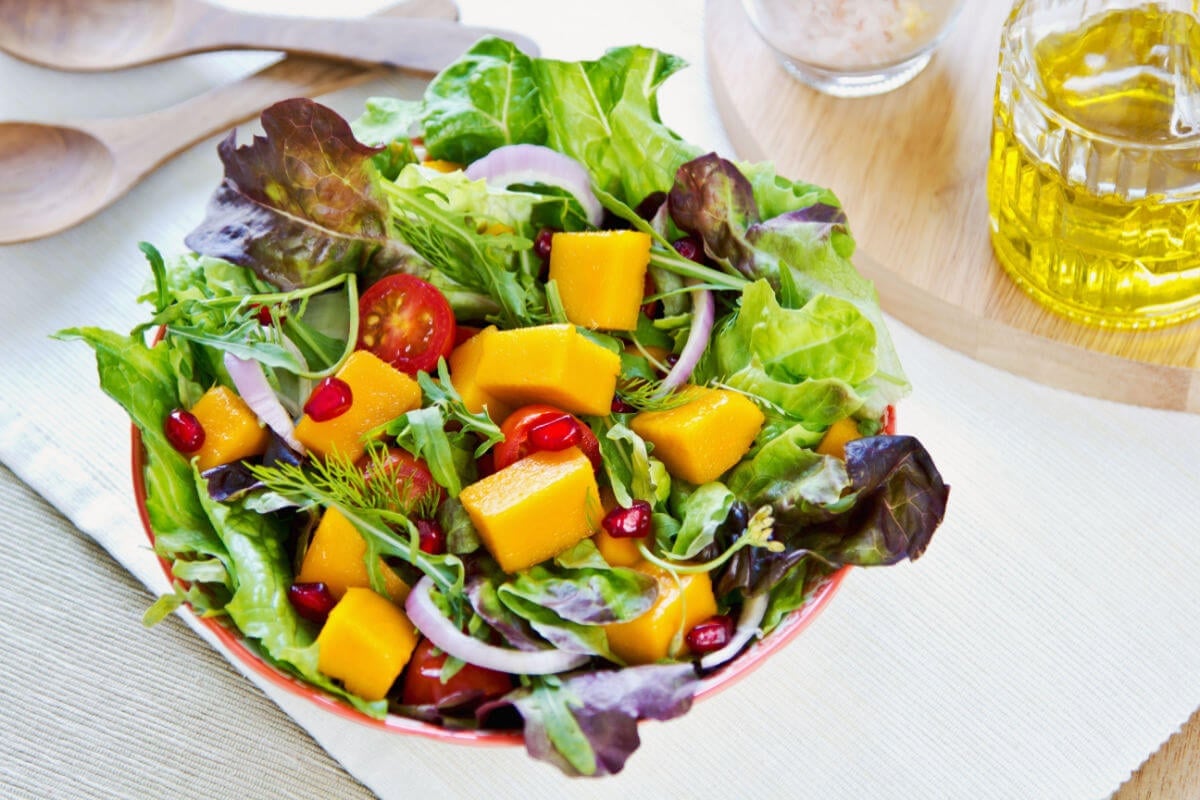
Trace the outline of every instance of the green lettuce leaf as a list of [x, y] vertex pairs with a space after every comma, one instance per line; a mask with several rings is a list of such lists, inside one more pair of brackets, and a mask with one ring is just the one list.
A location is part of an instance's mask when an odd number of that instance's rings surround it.
[[512, 43], [495, 37], [487, 37], [476, 43], [460, 59], [443, 70], [429, 85], [425, 93], [422, 115], [425, 146], [432, 157], [466, 165], [500, 146], [521, 143], [544, 144], [546, 139], [546, 120], [542, 115], [538, 97], [539, 89], [534, 79], [531, 59]]
[[[177, 368], [186, 373], [191, 371], [189, 349], [171, 347], [166, 343], [150, 348], [140, 335], [125, 336], [95, 327], [65, 329], [56, 334], [58, 339], [83, 341], [95, 351], [101, 389], [124, 408], [141, 433], [144, 455], [144, 477], [147, 495], [146, 509], [155, 537], [155, 551], [168, 560], [199, 561], [209, 565], [202, 575], [210, 579], [208, 588], [215, 593], [213, 602], [218, 606], [233, 589], [229, 554], [209, 522], [205, 509], [195, 491], [191, 464], [166, 441], [162, 423], [170, 411], [179, 406]], [[221, 572], [214, 568], [213, 559], [224, 566]]]

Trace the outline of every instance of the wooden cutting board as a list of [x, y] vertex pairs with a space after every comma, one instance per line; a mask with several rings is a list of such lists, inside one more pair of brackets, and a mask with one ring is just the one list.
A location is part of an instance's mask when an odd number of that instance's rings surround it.
[[705, 28], [710, 81], [722, 121], [739, 159], [774, 161], [780, 174], [830, 187], [845, 205], [859, 248], [855, 266], [876, 283], [884, 310], [919, 332], [979, 360], [1050, 385], [1093, 396], [1138, 405], [1200, 413], [1200, 321], [1146, 332], [1115, 332], [1076, 324], [1043, 309], [1012, 283], [994, 258], [989, 240], [985, 180], [1000, 32], [1010, 4], [992, 1], [971, 3], [927, 70], [902, 89], [878, 97], [848, 100], [824, 96], [790, 78], [753, 30], [738, 0], [707, 0]]

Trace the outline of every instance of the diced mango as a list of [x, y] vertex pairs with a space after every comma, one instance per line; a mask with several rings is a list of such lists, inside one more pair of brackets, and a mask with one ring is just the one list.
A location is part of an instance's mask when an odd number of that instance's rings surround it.
[[624, 567], [633, 566], [643, 560], [637, 544], [643, 539], [628, 537], [614, 537], [602, 528], [592, 538], [598, 550], [607, 563], [614, 567]]
[[562, 552], [588, 536], [598, 527], [601, 515], [599, 492], [591, 462], [577, 447], [571, 447], [561, 451], [538, 451], [464, 488], [459, 497], [485, 546], [504, 571], [511, 573], [530, 567]]
[[684, 651], [683, 637], [693, 627], [717, 614], [717, 606], [708, 573], [679, 575], [678, 580], [670, 573], [644, 561], [633, 568], [656, 579], [658, 588], [658, 598], [648, 611], [630, 621], [604, 625], [612, 652], [629, 664], [649, 664], [666, 658], [677, 657]]
[[[325, 583], [334, 597], [340, 599], [352, 587], [369, 588], [371, 584], [366, 562], [367, 544], [353, 524], [335, 508], [329, 508], [324, 513], [313, 535], [302, 560], [296, 581], [300, 583]], [[382, 568], [388, 596], [395, 602], [402, 603], [408, 595], [409, 587], [391, 568], [383, 563]]]
[[340, 679], [347, 690], [370, 701], [383, 699], [411, 657], [419, 638], [415, 628], [401, 609], [387, 599], [366, 588], [354, 587], [335, 605], [317, 638], [319, 671], [333, 678]]
[[302, 416], [295, 430], [295, 437], [318, 457], [324, 458], [336, 452], [350, 461], [356, 461], [365, 452], [364, 433], [420, 406], [422, 394], [417, 382], [365, 349], [353, 353], [337, 373], [337, 377], [346, 382], [351, 388], [352, 404], [346, 412], [332, 419], [318, 422], [307, 415]]
[[476, 413], [485, 410], [493, 421], [499, 423], [511, 412], [512, 408], [490, 394], [479, 386], [477, 377], [480, 361], [484, 351], [484, 338], [495, 334], [497, 329], [493, 327], [486, 328], [457, 346], [450, 354], [448, 364], [451, 381], [469, 411]]
[[498, 331], [481, 338], [479, 360], [476, 366], [475, 382], [484, 392], [512, 406], [536, 403], [547, 403], [577, 414], [604, 415], [609, 414], [620, 367], [620, 356], [581, 335], [571, 324], [557, 324]]
[[839, 458], [845, 460], [845, 447], [848, 442], [862, 437], [857, 424], [852, 418], [847, 417], [837, 421], [827, 430], [816, 449], [818, 453]]
[[596, 231], [555, 233], [551, 241], [548, 278], [555, 281], [568, 319], [573, 323], [592, 329], [636, 330], [639, 310], [642, 303], [645, 277], [650, 257], [651, 239], [647, 233], [629, 230]]
[[235, 392], [227, 387], [219, 385], [207, 390], [190, 410], [205, 430], [204, 443], [196, 453], [198, 457], [198, 467], [201, 471], [263, 453], [269, 442], [269, 433], [243, 399]]
[[695, 484], [702, 484], [716, 479], [733, 466], [748, 452], [764, 421], [763, 413], [752, 401], [734, 391], [701, 387], [691, 387], [686, 404], [668, 410], [641, 412], [631, 419], [631, 428], [654, 446], [653, 454], [663, 461], [671, 473]]
[[458, 163], [446, 160], [436, 159], [428, 159], [422, 162], [422, 167], [443, 173], [450, 173], [462, 170], [462, 165]]

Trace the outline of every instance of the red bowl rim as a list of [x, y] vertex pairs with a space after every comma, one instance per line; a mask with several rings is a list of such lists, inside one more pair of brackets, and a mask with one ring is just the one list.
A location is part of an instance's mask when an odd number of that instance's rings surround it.
[[[433, 739], [480, 746], [511, 746], [523, 743], [522, 732], [450, 728], [390, 713], [381, 719], [368, 716], [341, 700], [269, 664], [253, 651], [234, 627], [218, 618], [201, 616], [193, 613], [193, 617], [211, 633], [241, 665], [277, 688], [282, 689], [342, 718], [383, 730]], [[772, 654], [783, 648], [811, 624], [832, 598], [851, 568], [844, 566], [831, 574], [815, 589], [807, 603], [792, 613], [766, 637], [750, 645], [745, 652], [723, 667], [703, 678], [694, 699], [699, 700], [716, 694], [753, 672]], [[146, 489], [144, 475], [144, 453], [139, 429], [135, 425], [131, 427], [131, 457], [133, 492], [140, 518], [151, 547], [156, 542], [146, 507]], [[159, 563], [169, 583], [175, 581], [170, 562], [162, 556], [157, 556]], [[889, 407], [883, 431], [890, 434], [895, 430], [894, 410]]]

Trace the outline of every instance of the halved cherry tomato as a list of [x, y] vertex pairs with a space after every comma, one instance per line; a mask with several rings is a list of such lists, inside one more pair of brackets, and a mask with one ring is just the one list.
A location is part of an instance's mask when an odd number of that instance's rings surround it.
[[441, 709], [464, 709], [475, 706], [508, 693], [513, 687], [512, 680], [508, 674], [465, 663], [445, 684], [441, 680], [441, 671], [447, 655], [437, 650], [428, 639], [421, 639], [408, 665], [403, 679], [402, 702], [409, 705], [434, 706]]
[[356, 463], [368, 482], [381, 477], [395, 482], [399, 488], [399, 495], [404, 507], [396, 510], [407, 513], [428, 497], [432, 497], [436, 504], [440, 504], [443, 494], [442, 487], [436, 483], [424, 461], [415, 457], [401, 447], [390, 447], [382, 459], [366, 454]]
[[400, 371], [410, 374], [433, 370], [439, 358], [448, 356], [454, 345], [456, 336], [456, 321], [451, 307], [442, 293], [433, 285], [415, 276], [398, 272], [383, 278], [369, 287], [359, 299], [359, 326], [356, 348], [368, 350]]
[[588, 458], [596, 470], [601, 468], [599, 441], [589, 427], [576, 417], [551, 405], [535, 404], [519, 408], [508, 416], [500, 426], [505, 439], [493, 449], [494, 469], [499, 470], [536, 451], [564, 449], [568, 446], [577, 446]]

